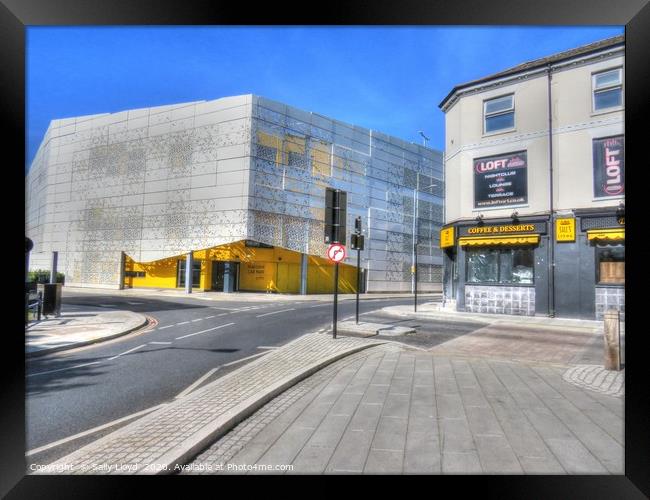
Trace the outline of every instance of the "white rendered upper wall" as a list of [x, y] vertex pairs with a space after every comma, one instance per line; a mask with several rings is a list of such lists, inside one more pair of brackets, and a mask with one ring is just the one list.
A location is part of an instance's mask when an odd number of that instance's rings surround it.
[[[549, 154], [548, 77], [544, 68], [504, 77], [496, 81], [486, 81], [463, 93], [446, 110], [446, 222], [475, 218], [479, 212], [488, 217], [509, 217], [513, 211], [513, 206], [492, 209], [476, 208], [474, 201], [474, 159], [526, 150], [528, 165], [528, 201], [522, 206], [514, 207], [521, 215], [540, 213], [549, 210]], [[625, 66], [623, 48], [609, 48], [599, 53], [554, 63], [552, 67], [551, 88], [551, 101], [553, 136], [554, 210], [585, 208], [617, 205], [625, 197], [595, 198], [594, 193], [594, 164], [593, 139], [624, 135], [624, 107], [612, 108], [602, 111], [593, 111], [592, 76], [596, 73]], [[515, 112], [514, 129], [495, 133], [484, 133], [484, 101], [509, 94], [513, 94]]]

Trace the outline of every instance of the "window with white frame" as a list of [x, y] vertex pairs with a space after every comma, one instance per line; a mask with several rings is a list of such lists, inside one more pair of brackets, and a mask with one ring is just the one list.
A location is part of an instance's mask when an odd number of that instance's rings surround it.
[[484, 132], [489, 133], [501, 130], [505, 130], [514, 128], [514, 94], [500, 97], [484, 101]]
[[622, 92], [622, 69], [619, 68], [598, 73], [592, 75], [593, 99], [593, 107], [594, 111], [604, 110], [610, 108], [617, 108], [622, 106], [623, 99]]

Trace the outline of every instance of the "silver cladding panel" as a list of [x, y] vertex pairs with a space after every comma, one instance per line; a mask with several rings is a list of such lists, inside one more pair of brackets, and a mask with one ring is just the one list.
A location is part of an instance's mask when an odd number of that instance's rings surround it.
[[[419, 177], [419, 186], [437, 185], [419, 192], [419, 218], [418, 273], [421, 290], [440, 289], [442, 258], [437, 246], [442, 216], [442, 155], [435, 151], [253, 95], [57, 120], [50, 125], [26, 179], [26, 234], [36, 242], [30, 260], [30, 268], [49, 268], [49, 251], [59, 251], [59, 268], [68, 284], [115, 287], [120, 283], [119, 255], [122, 250], [138, 262], [148, 262], [244, 239], [248, 239], [324, 257], [323, 228], [325, 186], [348, 191], [348, 237], [358, 214], [363, 220], [367, 251], [362, 252], [362, 266], [368, 269], [368, 291], [410, 291], [410, 277], [414, 188]], [[275, 136], [299, 138], [305, 145], [300, 153], [287, 154], [280, 146], [275, 152], [259, 142], [259, 133]], [[329, 172], [314, 171], [312, 151], [331, 162]], [[356, 266], [356, 255], [350, 255], [347, 262]]]

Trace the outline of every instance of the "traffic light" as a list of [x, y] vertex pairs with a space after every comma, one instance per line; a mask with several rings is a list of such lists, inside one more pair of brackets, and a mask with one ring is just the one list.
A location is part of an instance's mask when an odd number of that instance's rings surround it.
[[353, 250], [364, 250], [364, 236], [359, 234], [354, 233], [356, 234], [351, 234], [351, 243], [350, 248]]
[[347, 201], [347, 193], [338, 189], [326, 188], [325, 226], [324, 237], [325, 244], [339, 243], [345, 245], [346, 237]]
[[360, 234], [362, 233], [361, 218], [359, 215], [355, 220], [355, 232], [356, 234]]

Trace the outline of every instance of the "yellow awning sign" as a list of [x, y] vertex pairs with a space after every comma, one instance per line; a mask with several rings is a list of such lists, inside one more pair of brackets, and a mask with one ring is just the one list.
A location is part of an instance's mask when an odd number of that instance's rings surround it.
[[540, 235], [536, 234], [534, 235], [506, 236], [498, 237], [464, 237], [459, 239], [459, 244], [462, 246], [477, 246], [500, 245], [527, 245], [538, 244], [540, 239]]
[[607, 229], [591, 230], [587, 232], [588, 238], [589, 241], [596, 240], [601, 240], [618, 241], [625, 240], [625, 230], [622, 228], [618, 228], [614, 229]]
[[440, 248], [454, 247], [454, 228], [452, 225], [451, 227], [445, 228], [440, 231]]

